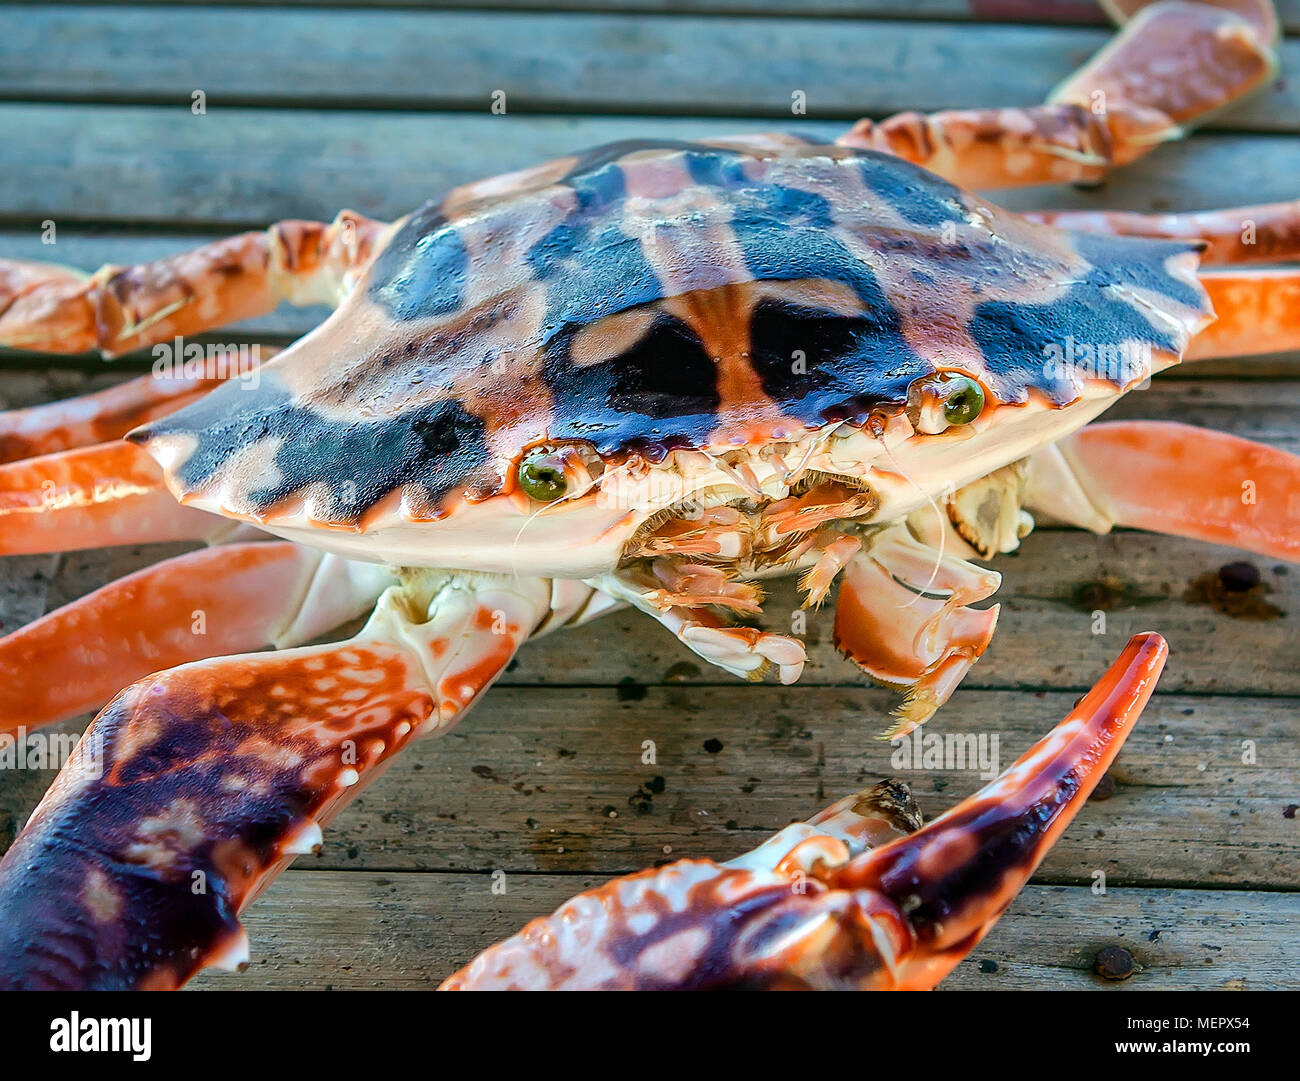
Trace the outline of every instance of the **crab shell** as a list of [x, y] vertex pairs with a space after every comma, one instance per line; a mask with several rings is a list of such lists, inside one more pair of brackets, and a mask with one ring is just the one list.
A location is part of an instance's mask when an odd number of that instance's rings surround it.
[[[1071, 233], [1027, 222], [912, 165], [876, 152], [766, 137], [702, 143], [623, 142], [460, 189], [397, 222], [355, 290], [328, 320], [262, 369], [256, 383], [235, 379], [197, 403], [132, 434], [159, 460], [178, 499], [349, 556], [392, 563], [583, 577], [613, 569], [639, 524], [688, 498], [710, 501], [785, 495], [798, 468], [851, 477], [879, 493], [878, 519], [895, 519], [932, 492], [971, 481], [1078, 427], [1151, 372], [1178, 360], [1189, 338], [1212, 318], [1197, 277], [1198, 245]], [[905, 413], [910, 387], [939, 371], [961, 372], [982, 384], [987, 408], [967, 429], [928, 435], [915, 432]], [[554, 506], [535, 505], [517, 487], [518, 462], [529, 447], [571, 445], [594, 466], [586, 486]], [[1122, 370], [1082, 370], [1067, 363], [1076, 342], [1143, 358]]]

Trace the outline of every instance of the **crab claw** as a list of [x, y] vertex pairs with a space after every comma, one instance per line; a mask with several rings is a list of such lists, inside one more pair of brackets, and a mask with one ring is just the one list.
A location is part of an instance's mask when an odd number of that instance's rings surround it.
[[579, 896], [483, 954], [442, 984], [443, 989], [715, 989], [720, 988], [927, 989], [936, 985], [984, 936], [1012, 901], [1109, 767], [1152, 693], [1168, 650], [1156, 633], [1134, 636], [1110, 669], [1065, 720], [991, 784], [920, 830], [905, 787], [893, 782], [842, 801], [808, 822], [788, 827], [754, 852], [725, 864], [689, 859], [619, 879]]
[[173, 989], [206, 965], [229, 969], [247, 963], [250, 947], [237, 917], [290, 860], [319, 846], [324, 825], [418, 735], [448, 730], [507, 665], [518, 647], [553, 609], [555, 593], [547, 579], [430, 576], [426, 582], [414, 576], [384, 593], [366, 627], [344, 642], [202, 660], [147, 677], [126, 689], [100, 713], [0, 863], [0, 989]]

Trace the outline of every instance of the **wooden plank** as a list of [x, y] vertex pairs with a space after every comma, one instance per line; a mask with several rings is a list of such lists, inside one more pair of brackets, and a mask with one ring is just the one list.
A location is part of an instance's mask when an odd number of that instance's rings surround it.
[[[924, 811], [937, 814], [982, 786], [986, 775], [1005, 767], [1071, 709], [1078, 692], [960, 689], [927, 732], [977, 739], [983, 759], [920, 770], [877, 739], [897, 699], [887, 690], [866, 686], [637, 684], [645, 668], [606, 668], [599, 686], [499, 685], [451, 735], [417, 745], [331, 827], [316, 866], [329, 868], [503, 870], [513, 872], [627, 872], [673, 854], [729, 858], [839, 797], [893, 775], [910, 782]], [[1300, 885], [1300, 844], [1294, 812], [1295, 699], [1158, 693], [1111, 771], [1117, 790], [1107, 799], [1092, 802], [1042, 866], [1041, 881], [1086, 885], [1099, 870], [1114, 885], [1180, 885], [1196, 883], [1293, 889]], [[0, 839], [7, 843], [52, 779], [49, 770], [15, 770], [0, 785]], [[574, 658], [590, 657], [610, 635], [608, 626], [568, 634], [567, 645]], [[1077, 655], [1057, 654], [1069, 667], [1057, 684], [1090, 683], [1104, 666]], [[1109, 662], [1124, 640], [1113, 634], [1102, 651]], [[1184, 664], [1182, 642], [1175, 641], [1174, 670]], [[1050, 637], [1037, 641], [1040, 652], [1061, 648]], [[642, 624], [638, 640], [647, 650], [652, 629]], [[653, 743], [653, 763], [642, 762], [647, 740]]]
[[[1106, 17], [1094, 0], [386, 0], [385, 6], [394, 8], [544, 11], [591, 11], [658, 14], [796, 16], [803, 18], [842, 17], [925, 20], [1015, 22], [1025, 24], [1109, 25]], [[238, 6], [315, 7], [352, 7], [356, 0], [234, 0]], [[1280, 22], [1289, 31], [1300, 31], [1300, 0], [1274, 0]], [[101, 0], [106, 5], [173, 6], [176, 0]], [[189, 6], [231, 6], [231, 0], [190, 0]], [[50, 5], [65, 5], [76, 0], [43, 0]]]
[[[511, 112], [646, 113], [789, 117], [793, 91], [803, 91], [809, 116], [854, 118], [911, 109], [1031, 104], [1044, 99], [1057, 84], [1111, 38], [1109, 29], [777, 18], [647, 18], [643, 16], [353, 9], [20, 7], [0, 8], [0, 96], [24, 100], [126, 101], [189, 107], [193, 91], [204, 90], [211, 108], [223, 104], [333, 105], [398, 108], [452, 108], [486, 112], [501, 91]], [[1211, 122], [1223, 129], [1293, 131], [1300, 127], [1300, 87], [1284, 81]], [[1300, 69], [1300, 41], [1281, 45], [1283, 70]], [[220, 50], [195, 52], [194, 41], [222, 42]]]
[[[1111, 990], [1294, 989], [1300, 986], [1295, 920], [1300, 919], [1300, 895], [1212, 891], [1121, 889], [1097, 897], [1088, 890], [1028, 886], [989, 935], [941, 986], [946, 990]], [[505, 894], [492, 894], [486, 877], [455, 874], [362, 874], [290, 872], [251, 908], [246, 920], [252, 943], [253, 963], [242, 975], [206, 972], [192, 985], [197, 989], [428, 989], [472, 958], [479, 950], [519, 929], [528, 919], [549, 912], [575, 892], [597, 881], [585, 876], [511, 876]], [[1101, 980], [1091, 971], [1097, 951], [1107, 946], [1128, 948], [1141, 968], [1127, 981], [1116, 984]]]
[[[331, 218], [344, 206], [384, 219], [399, 216], [459, 183], [520, 168], [572, 150], [617, 139], [646, 137], [693, 138], [723, 132], [767, 130], [772, 123], [743, 119], [559, 117], [220, 109], [196, 118], [183, 108], [0, 104], [0, 144], [12, 166], [0, 171], [0, 222], [20, 222], [37, 238], [39, 223], [50, 218], [61, 227], [83, 223], [163, 223], [169, 228], [233, 229], [289, 217]], [[1295, 198], [1297, 142], [1286, 136], [1206, 134], [1162, 148], [1137, 165], [1117, 172], [1104, 188], [1088, 192], [1056, 187], [999, 193], [997, 200], [1015, 209], [1041, 205], [1158, 210], [1240, 205]], [[825, 135], [828, 127], [804, 124], [804, 130]]]
[[[519, 10], [524, 13], [533, 10], [581, 12], [607, 12], [733, 16], [796, 16], [802, 18], [893, 18], [1032, 23], [1052, 25], [1101, 26], [1110, 25], [1096, 0], [385, 0], [388, 8]], [[325, 8], [355, 6], [355, 0], [236, 0], [240, 6], [307, 6]], [[1273, 0], [1283, 27], [1290, 32], [1300, 30], [1300, 0]], [[213, 5], [230, 6], [230, 0], [190, 0], [189, 6]], [[134, 0], [133, 5], [173, 5], [176, 0]], [[98, 0], [106, 5], [120, 5], [131, 0]], [[48, 4], [66, 4], [70, 0], [43, 0]]]

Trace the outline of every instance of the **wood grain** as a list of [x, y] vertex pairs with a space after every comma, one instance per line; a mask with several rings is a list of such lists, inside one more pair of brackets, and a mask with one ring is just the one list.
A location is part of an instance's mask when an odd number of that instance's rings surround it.
[[[56, 7], [0, 9], [0, 97], [27, 99], [169, 103], [188, 110], [193, 90], [204, 90], [210, 106], [242, 104], [489, 110], [495, 92], [505, 91], [509, 112], [553, 112], [791, 116], [792, 91], [804, 91], [808, 116], [854, 119], [898, 110], [1034, 104], [1111, 38], [1110, 29], [784, 18], [647, 18], [643, 16], [361, 9]], [[1225, 129], [1294, 131], [1300, 121], [1300, 87], [1284, 81], [1209, 122]], [[1300, 68], [1300, 41], [1280, 45], [1284, 68]], [[221, 49], [194, 49], [194, 42], [222, 42]], [[999, 63], [986, 62], [995, 45]]]
[[[945, 990], [1109, 990], [1296, 989], [1299, 954], [1292, 929], [1300, 914], [1300, 895], [1230, 891], [1113, 889], [1100, 897], [1083, 888], [1028, 886], [989, 935], [942, 985]], [[430, 989], [487, 945], [519, 929], [528, 919], [550, 912], [570, 895], [599, 881], [587, 876], [509, 876], [505, 895], [492, 895], [488, 877], [459, 874], [360, 874], [290, 871], [264, 896], [248, 919], [253, 955], [251, 967], [241, 975], [207, 972], [196, 981], [195, 988], [354, 989], [379, 988]], [[1123, 983], [1107, 983], [1092, 972], [1096, 952], [1109, 945], [1127, 948], [1141, 967]]]

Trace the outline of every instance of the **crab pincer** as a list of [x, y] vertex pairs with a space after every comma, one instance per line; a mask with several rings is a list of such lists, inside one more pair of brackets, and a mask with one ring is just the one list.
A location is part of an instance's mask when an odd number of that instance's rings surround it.
[[1087, 799], [1117, 754], [1150, 698], [1168, 653], [1161, 636], [1145, 632], [1134, 637], [1104, 676], [1061, 723], [988, 786], [918, 830], [920, 819], [903, 785], [891, 781], [841, 801], [808, 822], [789, 826], [758, 849], [728, 863], [689, 859], [618, 879], [574, 899], [478, 957], [442, 984], [442, 989], [929, 989], [938, 984], [990, 930]]
[[417, 735], [439, 733], [452, 726], [510, 661], [519, 645], [556, 613], [556, 595], [546, 579], [461, 579], [454, 577], [390, 588], [361, 632], [345, 642], [198, 661], [140, 680], [103, 709], [0, 864], [0, 989], [176, 989], [203, 967], [238, 968], [248, 960], [248, 943], [237, 916], [294, 856], [312, 851], [321, 843], [321, 827]]

